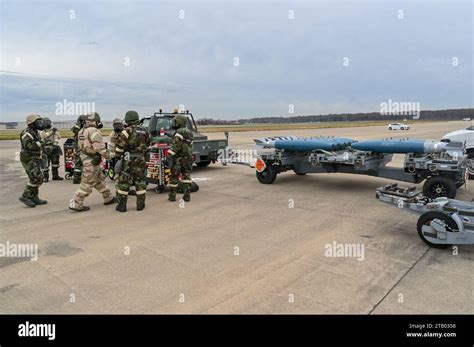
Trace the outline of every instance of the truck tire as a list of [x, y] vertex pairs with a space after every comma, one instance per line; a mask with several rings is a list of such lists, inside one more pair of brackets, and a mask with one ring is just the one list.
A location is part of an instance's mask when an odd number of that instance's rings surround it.
[[209, 160], [205, 160], [207, 161], [201, 161], [195, 164], [199, 167], [208, 167], [206, 166], [210, 165], [211, 161]]
[[392, 130], [392, 127], [389, 127], [388, 130]]
[[456, 195], [456, 187], [455, 182], [451, 179], [446, 177], [440, 176], [432, 176], [426, 180], [423, 186], [423, 194], [427, 197], [434, 199], [438, 197], [445, 197], [453, 199]]
[[437, 219], [442, 220], [450, 229], [458, 231], [457, 230], [458, 227], [456, 223], [452, 218], [445, 214], [441, 212], [437, 211], [429, 211], [420, 216], [417, 223], [417, 229], [419, 237], [428, 245], [433, 248], [444, 249], [448, 248], [453, 245], [447, 244], [435, 244], [427, 240], [425, 236], [422, 232], [422, 227], [429, 224], [432, 220]]
[[274, 182], [276, 178], [277, 174], [277, 172], [276, 168], [272, 165], [269, 165], [261, 172], [256, 171], [256, 175], [259, 182], [263, 184], [270, 184]]

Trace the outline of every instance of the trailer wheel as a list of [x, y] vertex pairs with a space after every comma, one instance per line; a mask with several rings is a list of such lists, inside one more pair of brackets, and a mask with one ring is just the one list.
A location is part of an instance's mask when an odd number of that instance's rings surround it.
[[256, 171], [256, 175], [259, 182], [263, 184], [270, 184], [274, 182], [276, 178], [277, 174], [277, 170], [274, 166], [270, 164], [261, 172]]
[[451, 179], [445, 177], [439, 176], [432, 176], [426, 180], [423, 186], [423, 194], [427, 197], [434, 199], [440, 197], [455, 198], [456, 194], [456, 187], [455, 182]]
[[299, 172], [295, 170], [293, 170], [296, 175], [299, 175], [302, 176], [307, 174], [303, 172]]
[[205, 160], [207, 161], [201, 161], [195, 164], [199, 167], [208, 167], [206, 166], [210, 165], [211, 161], [209, 160]]
[[458, 227], [455, 221], [449, 216], [441, 212], [437, 211], [431, 211], [427, 212], [420, 216], [417, 223], [417, 229], [419, 237], [428, 245], [433, 248], [444, 249], [448, 248], [452, 245], [448, 244], [436, 244], [431, 242], [426, 239], [425, 235], [423, 235], [422, 228], [424, 226], [430, 225], [431, 221], [437, 219], [443, 221], [452, 231], [457, 232]]

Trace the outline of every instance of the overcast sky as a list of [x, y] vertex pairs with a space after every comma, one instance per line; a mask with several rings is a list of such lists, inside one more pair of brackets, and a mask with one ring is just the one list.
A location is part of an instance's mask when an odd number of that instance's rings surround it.
[[422, 109], [436, 109], [473, 107], [473, 0], [432, 1], [428, 0], [394, 1], [375, 0], [347, 1], [230, 1], [225, 3], [214, 1], [8, 1], [1, 0], [1, 104], [0, 117], [2, 121], [21, 120], [30, 112], [38, 112], [57, 120], [75, 118], [67, 115], [55, 115], [57, 101], [94, 102], [96, 110], [107, 120], [123, 115], [127, 109], [135, 109], [144, 115], [183, 104], [199, 118], [210, 117], [227, 119], [277, 115], [289, 116], [290, 105], [294, 105], [294, 115], [379, 111], [381, 101], [419, 102]]

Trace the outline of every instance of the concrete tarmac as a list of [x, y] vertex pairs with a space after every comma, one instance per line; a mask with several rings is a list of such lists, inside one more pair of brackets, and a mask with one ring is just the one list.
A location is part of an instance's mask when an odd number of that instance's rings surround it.
[[[192, 175], [201, 187], [184, 206], [168, 202], [166, 194], [156, 194], [151, 184], [148, 189], [146, 210], [136, 212], [134, 196], [129, 198], [127, 213], [117, 213], [113, 206], [104, 206], [96, 191], [86, 200], [92, 211], [79, 213], [68, 210], [69, 202], [78, 186], [69, 181], [51, 181], [40, 188], [40, 196], [48, 201], [48, 205], [29, 208], [18, 201], [27, 180], [16, 154], [19, 150], [19, 141], [0, 141], [0, 167], [1, 183], [0, 244], [38, 244], [38, 261], [27, 258], [0, 257], [0, 313], [335, 313], [377, 314], [382, 313], [474, 313], [474, 246], [460, 246], [456, 251], [431, 249], [420, 240], [416, 231], [417, 216], [377, 201], [374, 196], [376, 188], [394, 181], [360, 175], [338, 174], [318, 174], [298, 176], [291, 172], [280, 174], [273, 185], [260, 185], [255, 176], [255, 170], [245, 166], [212, 164], [206, 168], [196, 168]], [[410, 131], [389, 132], [385, 127], [369, 127], [311, 130], [230, 133], [230, 147], [253, 148], [253, 138], [274, 135], [329, 135], [351, 137], [358, 140], [388, 137], [414, 137], [422, 139], [439, 139], [447, 132], [467, 127], [465, 122], [415, 124]], [[364, 252], [357, 257], [328, 257], [325, 249], [334, 243], [363, 246]], [[457, 198], [470, 201], [474, 196], [474, 184], [459, 189]], [[392, 165], [399, 166], [404, 158], [397, 155]], [[224, 137], [213, 132], [211, 138]]]

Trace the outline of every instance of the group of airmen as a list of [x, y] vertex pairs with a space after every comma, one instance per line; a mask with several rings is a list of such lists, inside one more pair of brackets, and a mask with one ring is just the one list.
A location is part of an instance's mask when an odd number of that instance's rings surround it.
[[[116, 211], [126, 212], [128, 195], [136, 195], [136, 210], [144, 211], [147, 185], [146, 180], [147, 165], [145, 155], [151, 143], [151, 138], [148, 132], [139, 122], [139, 114], [134, 110], [126, 112], [124, 121], [116, 118], [113, 122], [113, 131], [110, 135], [110, 145], [107, 149], [100, 130], [103, 126], [98, 113], [94, 112], [79, 117], [72, 130], [76, 141], [73, 183], [80, 184], [70, 201], [69, 209], [79, 212], [91, 210], [83, 203], [95, 188], [102, 196], [105, 205], [116, 204]], [[60, 138], [59, 131], [52, 127], [51, 119], [35, 114], [31, 114], [26, 118], [27, 126], [20, 134], [21, 145], [20, 160], [29, 179], [22, 196], [18, 199], [29, 207], [46, 204], [47, 201], [39, 198], [39, 187], [49, 180], [49, 166], [51, 162], [53, 180], [63, 180], [59, 175], [60, 157], [62, 153], [59, 143]], [[180, 178], [183, 188], [183, 200], [189, 203], [192, 181], [191, 177], [192, 163], [192, 133], [186, 126], [187, 119], [185, 115], [178, 114], [175, 118], [175, 130], [166, 161], [166, 166], [172, 169], [169, 184], [169, 201], [175, 201]], [[106, 177], [100, 164], [104, 158], [114, 165], [116, 194], [114, 196], [106, 183]]]

